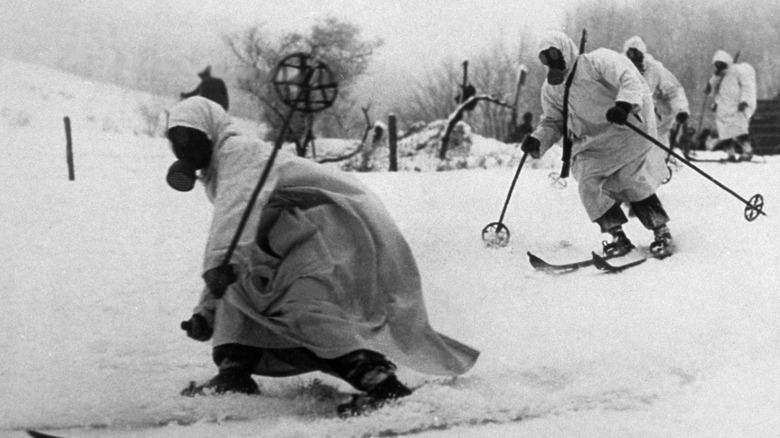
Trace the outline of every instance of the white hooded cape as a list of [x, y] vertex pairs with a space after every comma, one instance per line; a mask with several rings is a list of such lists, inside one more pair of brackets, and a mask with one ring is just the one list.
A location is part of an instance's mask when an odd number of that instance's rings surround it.
[[[415, 259], [404, 237], [379, 199], [358, 181], [350, 176], [280, 151], [267, 184], [260, 195], [231, 262], [238, 267], [239, 277], [221, 300], [216, 300], [205, 290], [196, 311], [209, 314], [214, 318], [214, 345], [234, 343], [269, 349], [306, 348], [323, 358], [334, 358], [359, 349], [369, 349], [386, 355], [391, 359], [420, 372], [439, 375], [459, 375], [470, 369], [478, 357], [478, 351], [433, 330], [429, 324], [421, 288], [421, 280]], [[217, 105], [203, 98], [195, 97], [181, 102], [170, 110], [168, 126], [188, 126], [205, 132], [216, 145], [211, 165], [202, 176], [209, 199], [214, 203], [214, 214], [205, 255], [204, 271], [221, 263], [249, 198], [269, 157], [271, 145], [245, 138], [233, 131], [227, 114]], [[263, 375], [290, 375], [305, 371], [276, 360], [270, 354], [262, 360], [255, 373]]]

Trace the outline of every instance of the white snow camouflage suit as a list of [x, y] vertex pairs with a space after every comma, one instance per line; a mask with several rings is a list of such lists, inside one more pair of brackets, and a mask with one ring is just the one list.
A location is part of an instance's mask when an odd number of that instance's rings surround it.
[[[434, 331], [429, 324], [421, 288], [421, 280], [415, 259], [405, 239], [379, 199], [358, 181], [349, 175], [331, 170], [305, 159], [280, 151], [267, 183], [260, 194], [231, 261], [238, 269], [238, 280], [230, 286], [222, 299], [217, 300], [205, 289], [195, 312], [210, 318], [214, 325], [213, 345], [237, 344], [268, 349], [306, 348], [321, 358], [330, 359], [363, 349], [375, 351], [419, 372], [438, 375], [460, 375], [472, 367], [480, 353], [470, 347]], [[233, 129], [228, 115], [219, 105], [200, 97], [192, 97], [177, 104], [169, 112], [168, 127], [185, 126], [205, 132], [214, 145], [211, 164], [200, 176], [214, 211], [206, 248], [203, 272], [221, 264], [251, 194], [269, 158], [273, 146], [243, 136]], [[308, 371], [290, 365], [270, 354], [264, 354], [253, 373], [268, 376], [293, 375]]]
[[633, 36], [626, 41], [623, 48], [624, 55], [629, 49], [633, 48], [641, 52], [644, 58], [644, 69], [643, 76], [652, 94], [656, 115], [657, 139], [669, 147], [669, 133], [677, 114], [681, 112], [690, 113], [688, 100], [683, 87], [674, 75], [657, 60], [647, 52], [646, 43], [638, 36]]
[[[561, 51], [567, 65], [564, 74], [567, 79], [576, 60], [578, 65], [571, 85], [569, 99], [569, 134], [573, 142], [571, 172], [577, 181], [581, 200], [591, 221], [596, 221], [617, 202], [634, 202], [643, 200], [652, 195], [668, 174], [664, 159], [664, 151], [628, 128], [610, 123], [606, 118], [607, 111], [618, 101], [628, 102], [634, 107], [628, 121], [655, 138], [656, 132], [654, 108], [650, 92], [645, 81], [630, 60], [620, 53], [602, 48], [580, 56], [574, 42], [562, 32], [552, 31], [544, 35], [539, 46], [539, 53], [553, 46]], [[563, 137], [563, 102], [565, 82], [554, 87], [547, 82], [542, 85], [541, 96], [543, 113], [536, 129], [532, 135], [540, 141], [540, 151], [542, 155]]]
[[[756, 109], [756, 76], [754, 68], [746, 63], [734, 63], [732, 57], [723, 50], [718, 50], [714, 55], [712, 62], [720, 61], [725, 63], [727, 67], [722, 76], [714, 75], [710, 80], [716, 106], [716, 125], [719, 137], [721, 141], [735, 138], [749, 134], [749, 122]], [[745, 102], [749, 105], [744, 111], [740, 112], [738, 106], [740, 102]]]

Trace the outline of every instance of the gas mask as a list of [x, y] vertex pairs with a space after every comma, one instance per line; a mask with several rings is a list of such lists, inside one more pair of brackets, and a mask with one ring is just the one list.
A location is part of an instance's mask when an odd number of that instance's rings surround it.
[[178, 160], [173, 163], [169, 168], [166, 178], [168, 185], [178, 191], [187, 192], [193, 190], [197, 177], [197, 171], [207, 168], [211, 162], [212, 144], [204, 132], [188, 127], [176, 126], [168, 130], [167, 135], [174, 153]]
[[554, 47], [551, 47], [539, 53], [539, 58], [543, 65], [548, 66], [547, 82], [551, 85], [559, 85], [564, 82], [565, 77], [566, 63], [560, 50]]
[[724, 62], [721, 61], [717, 61], [713, 63], [715, 70], [715, 75], [719, 75], [718, 76], [722, 75], [727, 68], [729, 66]]
[[626, 56], [630, 59], [640, 72], [640, 73], [644, 74], [644, 57], [643, 53], [639, 50], [635, 48], [629, 48], [626, 52]]

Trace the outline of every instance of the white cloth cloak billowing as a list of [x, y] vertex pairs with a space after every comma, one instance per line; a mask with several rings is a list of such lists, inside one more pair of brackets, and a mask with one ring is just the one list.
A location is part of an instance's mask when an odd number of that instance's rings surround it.
[[[645, 80], [627, 57], [609, 49], [598, 49], [580, 56], [575, 44], [565, 33], [550, 30], [541, 38], [540, 51], [553, 47], [560, 49], [566, 63], [565, 78], [569, 76], [576, 60], [577, 68], [570, 88], [569, 101], [569, 134], [573, 141], [571, 172], [578, 183], [580, 198], [591, 221], [598, 219], [617, 202], [636, 202], [651, 196], [668, 175], [664, 159], [664, 151], [627, 127], [613, 124], [606, 120], [606, 112], [620, 100], [634, 106], [628, 121], [652, 137], [657, 136], [653, 100]], [[546, 82], [542, 85], [541, 96], [543, 112], [538, 126], [532, 135], [540, 141], [540, 150], [542, 155], [563, 137], [563, 112], [564, 84], [554, 86]]]
[[[474, 349], [435, 331], [429, 324], [416, 261], [404, 237], [379, 199], [355, 178], [280, 151], [268, 182], [259, 197], [231, 262], [238, 267], [239, 280], [230, 287], [222, 300], [215, 300], [205, 289], [196, 311], [214, 317], [214, 345], [234, 343], [269, 349], [306, 348], [323, 358], [335, 358], [359, 349], [368, 349], [387, 355], [391, 360], [420, 372], [438, 375], [458, 375], [470, 370], [480, 353]], [[221, 263], [249, 198], [269, 157], [270, 145], [246, 139], [232, 131], [228, 116], [219, 106], [201, 98], [190, 98], [170, 109], [169, 126], [189, 126], [205, 132], [216, 145], [211, 166], [201, 177], [215, 209], [204, 261], [204, 271]], [[256, 371], [260, 375], [288, 375], [305, 372], [266, 354]]]

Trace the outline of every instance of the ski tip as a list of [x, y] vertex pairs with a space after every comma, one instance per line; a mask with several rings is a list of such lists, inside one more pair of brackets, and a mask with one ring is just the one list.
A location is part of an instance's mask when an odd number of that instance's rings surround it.
[[61, 438], [61, 437], [40, 432], [33, 430], [29, 429], [25, 431], [27, 432], [27, 434], [31, 436], [33, 438]]
[[547, 263], [543, 260], [530, 252], [527, 252], [528, 257], [531, 265], [534, 269], [539, 270], [544, 270], [549, 267]]
[[527, 251], [527, 255], [531, 264], [535, 266], [541, 262], [543, 263], [543, 261], [537, 256], [533, 254], [529, 251], [528, 253]]

